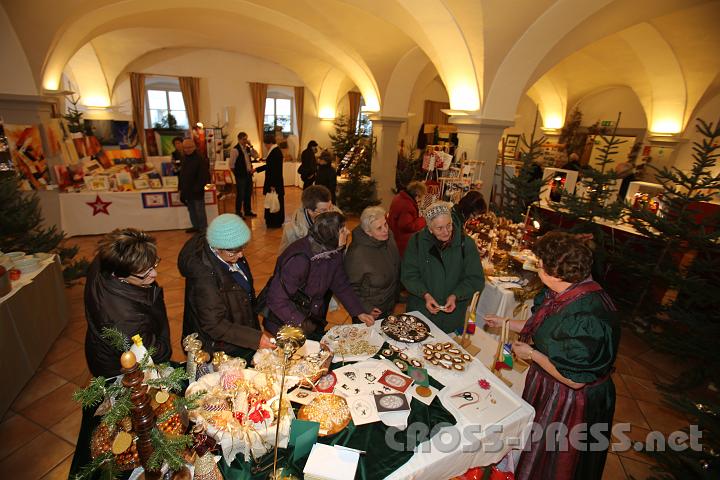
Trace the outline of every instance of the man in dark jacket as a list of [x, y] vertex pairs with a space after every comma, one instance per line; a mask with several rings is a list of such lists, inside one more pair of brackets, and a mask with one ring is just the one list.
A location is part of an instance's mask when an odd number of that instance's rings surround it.
[[185, 139], [183, 142], [184, 159], [179, 178], [179, 188], [181, 201], [187, 206], [192, 226], [191, 229], [186, 230], [187, 233], [204, 232], [207, 227], [207, 219], [205, 210], [204, 195], [204, 186], [210, 182], [209, 164], [208, 160], [197, 151], [193, 139]]
[[172, 354], [168, 320], [164, 302], [163, 290], [156, 282], [157, 273], [156, 268], [160, 260], [157, 256], [157, 249], [154, 238], [139, 230], [128, 228], [111, 232], [100, 243], [98, 253], [88, 271], [84, 292], [85, 314], [88, 325], [85, 341], [85, 353], [88, 366], [93, 376], [113, 377], [121, 374], [120, 353], [101, 336], [105, 327], [117, 329], [129, 339], [135, 335], [141, 335], [144, 346], [157, 349], [153, 357], [155, 364], [169, 361]]
[[261, 330], [253, 308], [255, 301], [255, 291], [249, 265], [243, 254], [243, 246], [250, 240], [250, 231], [241, 218], [233, 214], [223, 214], [213, 219], [205, 235], [199, 234], [188, 240], [179, 254], [178, 265], [180, 272], [186, 279], [183, 327], [183, 337], [196, 331], [203, 343], [203, 349], [209, 353], [223, 351], [232, 356], [244, 358], [249, 361], [258, 348], [274, 348], [269, 335]]
[[249, 142], [247, 132], [240, 132], [237, 137], [238, 141], [236, 145], [231, 151], [230, 164], [235, 176], [237, 189], [236, 202], [236, 209], [235, 213], [240, 216], [253, 217], [258, 216], [251, 210], [252, 177], [255, 170], [252, 166], [252, 160], [258, 158], [258, 154]]
[[299, 173], [303, 182], [303, 190], [304, 190], [313, 185], [315, 181], [317, 166], [316, 158], [315, 156], [318, 149], [318, 143], [312, 139], [308, 144], [306, 149], [301, 154], [301, 164], [297, 171]]

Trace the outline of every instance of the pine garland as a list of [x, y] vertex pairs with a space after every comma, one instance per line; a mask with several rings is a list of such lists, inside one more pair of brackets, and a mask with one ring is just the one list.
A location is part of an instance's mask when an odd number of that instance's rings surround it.
[[103, 474], [102, 478], [107, 479], [117, 479], [120, 473], [120, 470], [116, 463], [115, 458], [112, 452], [108, 451], [94, 459], [89, 463], [81, 468], [79, 472], [72, 476], [70, 480], [91, 480], [94, 478], [96, 471], [102, 468], [103, 470]]
[[101, 336], [104, 340], [114, 348], [120, 352], [125, 352], [129, 350], [131, 346], [130, 340], [126, 335], [115, 328], [104, 327], [102, 331]]
[[103, 416], [102, 423], [108, 426], [113, 426], [131, 414], [132, 404], [130, 394], [130, 390], [126, 388], [122, 388], [118, 393], [109, 411]]
[[166, 436], [155, 427], [151, 432], [151, 439], [154, 451], [148, 461], [148, 469], [155, 471], [159, 471], [165, 462], [171, 470], [176, 471], [180, 469], [186, 464], [181, 453], [185, 448], [191, 447], [193, 440], [190, 435]]
[[[189, 379], [189, 377], [185, 370], [181, 368], [174, 368], [168, 376], [154, 379], [149, 379], [145, 382], [148, 386], [178, 392], [183, 389], [183, 382]], [[163, 371], [169, 367], [169, 364], [165, 363], [157, 366], [158, 371]]]
[[154, 345], [147, 348], [147, 352], [139, 362], [139, 366], [140, 370], [144, 371], [150, 368], [155, 369], [160, 367], [154, 365], [149, 362], [153, 361], [151, 357], [157, 353], [157, 349]]

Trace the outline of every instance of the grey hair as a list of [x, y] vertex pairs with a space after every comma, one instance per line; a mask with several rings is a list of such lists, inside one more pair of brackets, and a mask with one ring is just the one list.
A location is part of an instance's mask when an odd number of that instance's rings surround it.
[[364, 232], [369, 233], [371, 229], [373, 222], [380, 219], [384, 219], [386, 214], [385, 210], [381, 207], [377, 206], [371, 206], [364, 209], [360, 217], [361, 227]]

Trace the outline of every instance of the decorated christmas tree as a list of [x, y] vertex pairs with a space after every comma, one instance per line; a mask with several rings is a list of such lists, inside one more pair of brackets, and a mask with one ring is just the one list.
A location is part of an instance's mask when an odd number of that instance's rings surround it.
[[340, 159], [340, 164], [337, 170], [339, 175], [345, 171], [348, 180], [339, 183], [337, 202], [340, 209], [347, 213], [358, 215], [368, 206], [378, 205], [380, 202], [377, 196], [377, 190], [376, 181], [370, 178], [372, 157], [375, 147], [375, 143], [369, 122], [363, 118], [358, 128], [343, 115], [335, 120], [335, 132], [329, 134], [335, 155]]
[[20, 179], [15, 171], [0, 172], [0, 251], [23, 251], [29, 254], [42, 252], [55, 253], [59, 254], [63, 267], [63, 271], [66, 281], [70, 281], [84, 275], [89, 264], [85, 259], [74, 260], [79, 248], [64, 245], [65, 234], [54, 226], [47, 228], [42, 226], [43, 218], [37, 194], [20, 190]]
[[502, 215], [516, 222], [522, 222], [529, 206], [539, 199], [540, 190], [543, 184], [542, 167], [536, 162], [542, 153], [541, 146], [545, 141], [545, 137], [535, 138], [538, 116], [537, 111], [532, 132], [528, 141], [524, 133], [521, 137], [520, 158], [521, 163], [519, 173], [513, 177], [505, 177], [505, 181], [502, 207], [500, 211]]

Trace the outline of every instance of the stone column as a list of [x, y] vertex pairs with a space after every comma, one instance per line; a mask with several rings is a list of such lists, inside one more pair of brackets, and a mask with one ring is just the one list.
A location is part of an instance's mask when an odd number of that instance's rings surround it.
[[373, 156], [371, 172], [372, 178], [377, 181], [377, 188], [378, 196], [381, 201], [381, 205], [388, 210], [394, 194], [397, 160], [399, 145], [399, 139], [400, 126], [406, 121], [406, 117], [370, 116], [372, 122], [373, 134], [376, 139], [376, 151]]
[[452, 115], [448, 121], [458, 127], [458, 158], [466, 151], [468, 161], [483, 161], [485, 164], [475, 166], [473, 181], [482, 181], [481, 191], [488, 204], [491, 199], [490, 195], [493, 183], [496, 162], [498, 154], [498, 145], [505, 129], [513, 124], [513, 122], [501, 120], [493, 120], [471, 115]]

